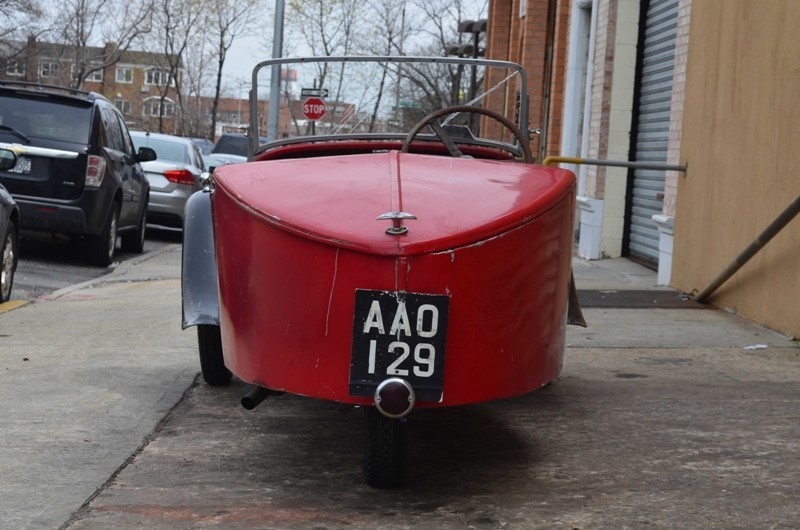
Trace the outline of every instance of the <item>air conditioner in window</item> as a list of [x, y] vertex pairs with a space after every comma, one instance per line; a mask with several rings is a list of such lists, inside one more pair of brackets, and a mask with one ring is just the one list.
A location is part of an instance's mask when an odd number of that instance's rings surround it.
[[143, 93], [146, 93], [150, 91], [150, 87], [146, 85], [144, 85], [140, 87], [140, 91]]

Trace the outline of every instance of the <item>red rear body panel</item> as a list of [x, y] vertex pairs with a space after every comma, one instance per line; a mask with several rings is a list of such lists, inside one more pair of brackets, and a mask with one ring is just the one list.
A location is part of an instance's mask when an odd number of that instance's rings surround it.
[[[362, 289], [438, 294], [450, 296], [443, 392], [440, 401], [422, 402], [417, 406], [459, 405], [517, 395], [539, 388], [559, 374], [563, 358], [572, 243], [575, 179], [571, 172], [509, 162], [388, 152], [358, 155], [268, 161], [219, 167], [215, 173], [216, 189], [213, 198], [215, 240], [219, 275], [221, 331], [226, 365], [242, 380], [277, 390], [350, 403], [371, 403], [372, 399], [349, 395], [355, 290]], [[409, 232], [399, 236], [385, 233], [391, 222], [374, 220], [379, 214], [404, 210], [417, 218], [403, 222]]]

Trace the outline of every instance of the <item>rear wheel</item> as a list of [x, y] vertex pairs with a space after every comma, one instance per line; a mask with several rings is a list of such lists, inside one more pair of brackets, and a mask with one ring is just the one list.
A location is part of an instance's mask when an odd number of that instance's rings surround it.
[[224, 363], [220, 329], [219, 326], [211, 325], [197, 325], [199, 352], [202, 376], [206, 383], [213, 386], [223, 386], [229, 384], [232, 378], [232, 373], [227, 368]]
[[142, 253], [144, 249], [146, 230], [147, 206], [147, 200], [145, 200], [140, 218], [136, 228], [134, 231], [126, 232], [121, 235], [121, 247], [123, 251], [138, 254]]
[[398, 487], [403, 483], [405, 468], [405, 419], [391, 419], [384, 416], [374, 407], [364, 407], [366, 439], [365, 455], [363, 470], [366, 482], [371, 487], [384, 489]]
[[88, 240], [88, 253], [90, 262], [95, 265], [102, 267], [107, 267], [112, 263], [116, 247], [117, 233], [118, 209], [115, 203], [111, 208], [102, 233], [96, 236], [90, 236]]
[[16, 245], [17, 243], [17, 237], [16, 226], [11, 219], [0, 241], [0, 304], [9, 300], [18, 258]]

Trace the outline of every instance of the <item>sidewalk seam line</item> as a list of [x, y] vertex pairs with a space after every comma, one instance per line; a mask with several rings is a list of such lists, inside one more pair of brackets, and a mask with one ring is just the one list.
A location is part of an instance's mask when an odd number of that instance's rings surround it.
[[111, 487], [118, 477], [146, 448], [150, 443], [156, 439], [158, 435], [163, 429], [172, 419], [177, 409], [187, 401], [193, 389], [199, 385], [201, 374], [198, 372], [191, 383], [183, 393], [180, 398], [167, 412], [164, 416], [155, 426], [151, 432], [146, 435], [131, 455], [129, 455], [121, 465], [111, 474], [109, 478], [92, 493], [81, 505], [78, 509], [74, 511], [62, 525], [58, 527], [58, 530], [65, 530], [81, 519], [85, 515], [89, 513], [89, 505], [100, 495]]

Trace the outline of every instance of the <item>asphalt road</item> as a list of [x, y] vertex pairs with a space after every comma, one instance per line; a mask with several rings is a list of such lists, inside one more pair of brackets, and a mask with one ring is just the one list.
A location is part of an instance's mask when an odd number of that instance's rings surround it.
[[[88, 265], [86, 261], [85, 250], [82, 246], [50, 241], [46, 242], [28, 239], [23, 239], [20, 246], [20, 254], [12, 292], [11, 300], [34, 301], [57, 290], [104, 276], [121, 264], [139, 255], [122, 252], [118, 247], [115, 261], [110, 267], [104, 268]], [[181, 242], [181, 231], [148, 227], [144, 253], [156, 251], [167, 245]]]

